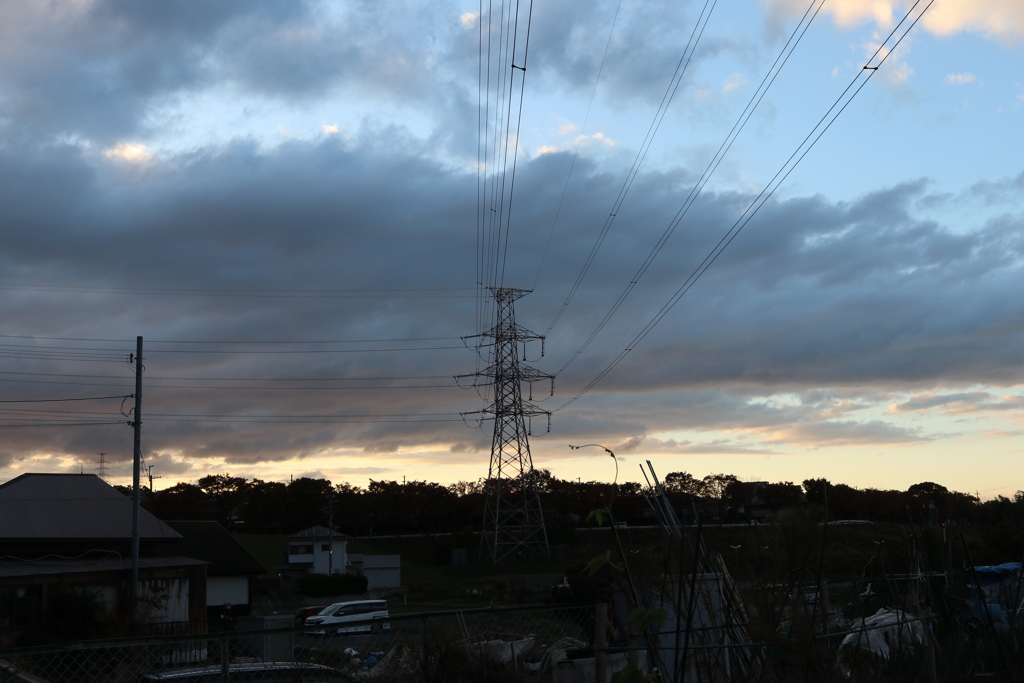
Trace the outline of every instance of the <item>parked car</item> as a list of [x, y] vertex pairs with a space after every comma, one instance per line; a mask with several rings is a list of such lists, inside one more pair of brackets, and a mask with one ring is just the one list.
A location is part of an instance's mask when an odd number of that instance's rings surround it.
[[309, 607], [304, 607], [299, 609], [294, 617], [295, 624], [300, 626], [304, 625], [309, 617], [319, 614], [323, 610], [328, 606], [311, 606]]
[[390, 630], [388, 605], [385, 600], [362, 600], [336, 603], [322, 610], [318, 615], [307, 618], [306, 625], [324, 627], [314, 632], [324, 634], [355, 633], [362, 632], [379, 633], [386, 630]]
[[[233, 663], [229, 665], [229, 679], [236, 683], [360, 683], [360, 681], [348, 673], [322, 665], [298, 662], [259, 662], [255, 663]], [[139, 679], [140, 683], [220, 683], [223, 673], [220, 665], [204, 666], [156, 671], [145, 674]]]

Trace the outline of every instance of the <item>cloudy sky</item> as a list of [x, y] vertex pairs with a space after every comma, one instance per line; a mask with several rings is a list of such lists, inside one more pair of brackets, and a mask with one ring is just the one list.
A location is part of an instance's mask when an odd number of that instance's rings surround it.
[[[132, 433], [123, 423], [121, 398], [134, 388], [128, 357], [139, 334], [146, 339], [142, 444], [159, 487], [217, 472], [276, 480], [303, 475], [362, 484], [371, 479], [463, 480], [486, 475], [491, 427], [459, 416], [484, 407], [486, 394], [453, 379], [486, 363], [459, 338], [482, 332], [479, 281], [533, 290], [516, 304], [518, 323], [548, 338], [527, 348], [531, 365], [556, 376], [553, 398], [537, 384], [534, 398], [553, 418], [533, 422], [534, 463], [562, 477], [609, 480], [613, 467], [599, 451], [570, 451], [568, 443], [603, 443], [623, 457], [623, 479], [638, 479], [637, 464], [649, 458], [658, 471], [729, 472], [742, 478], [797, 481], [820, 476], [862, 487], [905, 487], [927, 479], [987, 497], [1024, 488], [1024, 138], [1024, 6], [1016, 0], [936, 0], [893, 50], [924, 7], [883, 0], [704, 2], [601, 0], [522, 3], [514, 58], [501, 54], [501, 2], [349, 2], [10, 0], [0, 3], [0, 315], [0, 482], [25, 471], [93, 471], [103, 451], [114, 482], [129, 481]], [[729, 235], [728, 246], [695, 283], [690, 277]]]

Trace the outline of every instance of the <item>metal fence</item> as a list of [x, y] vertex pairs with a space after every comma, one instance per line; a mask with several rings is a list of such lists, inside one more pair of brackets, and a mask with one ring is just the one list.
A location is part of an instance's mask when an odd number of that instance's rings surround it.
[[166, 681], [180, 683], [235, 682], [271, 683], [379, 681], [513, 681], [544, 673], [570, 649], [584, 647], [593, 634], [593, 605], [451, 611], [393, 616], [386, 622], [370, 621], [345, 624], [360, 627], [360, 632], [339, 634], [316, 626], [293, 627], [288, 621], [267, 622], [267, 628], [242, 631], [149, 637], [0, 651], [0, 659], [10, 664], [0, 667], [0, 682], [41, 679], [50, 683], [126, 683]]
[[[676, 680], [684, 674], [687, 682], [880, 681], [962, 681], [984, 676], [1016, 680], [1024, 668], [1024, 628], [1016, 616], [1021, 592], [1018, 580], [996, 620], [997, 599], [985, 608], [986, 619], [978, 619], [965, 576], [916, 576], [838, 581], [785, 589], [779, 616], [747, 614], [745, 621], [731, 621], [723, 600], [708, 609], [722, 613], [698, 620], [699, 609], [688, 610], [691, 626], [688, 637], [682, 620], [668, 619], [655, 628], [655, 638], [636, 637], [603, 648], [595, 615], [603, 611], [591, 604], [469, 610], [393, 615], [386, 621], [359, 621], [360, 632], [336, 633], [319, 625], [297, 627], [288, 618], [235, 620], [235, 630], [199, 632], [200, 626], [167, 625], [164, 635], [0, 651], [0, 683], [210, 683], [393, 682], [426, 683], [538, 681], [556, 683], [595, 681], [598, 662], [607, 662], [605, 681], [633, 661], [653, 680]], [[934, 609], [937, 588], [929, 584], [945, 580], [946, 615]]]

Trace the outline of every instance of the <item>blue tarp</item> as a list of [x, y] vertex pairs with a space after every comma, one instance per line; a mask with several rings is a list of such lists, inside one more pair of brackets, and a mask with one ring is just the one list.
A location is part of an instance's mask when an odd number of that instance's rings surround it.
[[975, 566], [973, 570], [980, 574], [990, 574], [1001, 575], [1021, 571], [1023, 565], [1019, 562], [1010, 562], [992, 566]]

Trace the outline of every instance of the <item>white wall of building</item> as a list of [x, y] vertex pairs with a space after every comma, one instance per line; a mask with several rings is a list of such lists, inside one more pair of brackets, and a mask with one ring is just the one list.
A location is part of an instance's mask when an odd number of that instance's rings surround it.
[[139, 582], [140, 587], [139, 592], [143, 610], [146, 614], [146, 621], [157, 623], [183, 621], [189, 621], [189, 583], [187, 578], [143, 580]]
[[401, 575], [400, 568], [401, 564], [400, 555], [368, 555], [363, 555], [363, 564], [362, 568], [363, 574], [368, 578], [368, 589], [395, 588], [401, 586]]
[[347, 561], [347, 540], [336, 538], [332, 541], [325, 539], [312, 539], [290, 540], [288, 544], [288, 563], [312, 563], [311, 572], [320, 574], [337, 573], [344, 573]]

